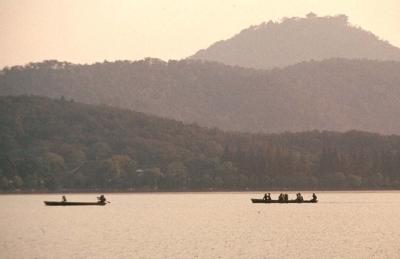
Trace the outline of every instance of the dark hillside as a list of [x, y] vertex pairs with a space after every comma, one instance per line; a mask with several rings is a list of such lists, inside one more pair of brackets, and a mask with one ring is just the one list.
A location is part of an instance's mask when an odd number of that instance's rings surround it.
[[53, 100], [42, 97], [19, 96], [21, 97], [0, 97], [0, 191], [19, 190], [54, 190], [69, 189], [92, 190], [96, 188], [120, 190], [134, 189], [139, 190], [194, 190], [214, 188], [223, 189], [288, 188], [400, 188], [400, 136], [388, 136], [354, 131], [345, 133], [323, 132], [288, 133], [271, 135], [222, 132], [216, 129], [208, 129], [130, 111], [104, 106], [92, 106], [64, 100]]

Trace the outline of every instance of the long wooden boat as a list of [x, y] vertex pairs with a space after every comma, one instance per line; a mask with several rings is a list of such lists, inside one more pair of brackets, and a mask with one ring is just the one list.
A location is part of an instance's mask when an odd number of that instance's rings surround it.
[[301, 201], [297, 200], [292, 200], [284, 201], [274, 200], [258, 199], [251, 199], [252, 203], [316, 203], [319, 201], [317, 200], [312, 200], [314, 199], [309, 200], [305, 200]]
[[44, 201], [45, 205], [50, 206], [87, 206], [92, 205], [103, 206], [107, 204], [109, 202], [77, 202], [59, 201]]

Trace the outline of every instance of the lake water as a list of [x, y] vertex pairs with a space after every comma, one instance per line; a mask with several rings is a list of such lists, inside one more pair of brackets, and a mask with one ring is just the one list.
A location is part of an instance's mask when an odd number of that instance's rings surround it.
[[[112, 202], [106, 206], [72, 207], [45, 207], [43, 200], [60, 200], [60, 195], [0, 195], [0, 258], [400, 258], [400, 192], [319, 192], [319, 204], [252, 204], [249, 198], [262, 197], [262, 193], [203, 193], [111, 194], [105, 196]], [[90, 201], [96, 199], [94, 194], [67, 195], [68, 200], [81, 201]], [[273, 193], [274, 198], [278, 195]]]

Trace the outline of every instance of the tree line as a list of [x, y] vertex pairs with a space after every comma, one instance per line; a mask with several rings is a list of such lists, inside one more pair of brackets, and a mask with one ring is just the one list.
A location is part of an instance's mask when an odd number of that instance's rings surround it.
[[95, 189], [114, 190], [189, 190], [234, 189], [239, 190], [267, 188], [310, 188], [327, 189], [400, 188], [400, 136], [389, 136], [357, 131], [343, 133], [322, 131], [312, 131], [299, 133], [257, 134], [226, 132], [213, 128], [205, 128], [194, 125], [103, 105], [87, 105], [63, 98], [52, 100], [44, 97], [26, 96], [0, 97], [0, 187], [1, 191], [30, 190], [42, 191], [51, 190], [91, 190]]

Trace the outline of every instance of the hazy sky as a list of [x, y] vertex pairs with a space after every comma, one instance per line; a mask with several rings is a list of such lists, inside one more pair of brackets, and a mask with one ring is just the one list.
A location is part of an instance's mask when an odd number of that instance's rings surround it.
[[79, 63], [91, 63], [97, 61], [123, 59], [136, 60], [145, 57], [157, 57], [163, 59], [180, 59], [192, 54], [199, 49], [207, 47], [215, 41], [228, 38], [245, 28], [269, 20], [279, 21], [282, 17], [303, 16], [311, 11], [321, 15], [347, 14], [351, 23], [369, 30], [396, 46], [400, 46], [400, 0], [184, 0], [31, 0], [0, 0], [0, 67], [50, 59], [55, 59]]

